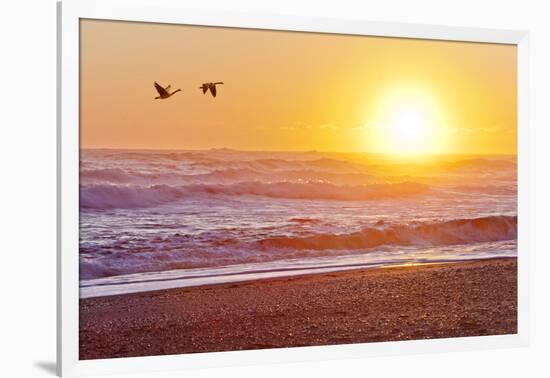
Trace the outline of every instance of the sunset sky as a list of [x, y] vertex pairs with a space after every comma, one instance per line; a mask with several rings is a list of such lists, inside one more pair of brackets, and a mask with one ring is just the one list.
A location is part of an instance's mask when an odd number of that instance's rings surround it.
[[[83, 20], [81, 26], [81, 148], [205, 149], [222, 147], [247, 150], [304, 150], [427, 154], [432, 153], [516, 153], [517, 51], [516, 46], [356, 36], [105, 21]], [[167, 100], [155, 100], [154, 81], [183, 90]], [[198, 86], [209, 81], [223, 81], [226, 85], [219, 86], [217, 99], [202, 93]]]

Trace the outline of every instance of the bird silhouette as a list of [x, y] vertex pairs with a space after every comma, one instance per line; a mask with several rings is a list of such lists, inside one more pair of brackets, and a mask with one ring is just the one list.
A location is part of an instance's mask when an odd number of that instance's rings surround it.
[[159, 94], [160, 95], [154, 98], [157, 99], [166, 99], [170, 97], [181, 90], [182, 89], [178, 89], [172, 92], [169, 92], [171, 86], [169, 85], [165, 88], [160, 85], [156, 82], [154, 82], [154, 85], [156, 89]]
[[215, 83], [209, 82], [211, 83], [203, 83], [201, 87], [199, 87], [200, 90], [201, 88], [204, 95], [209, 89], [213, 97], [216, 97], [217, 92], [216, 89], [216, 85], [221, 84], [223, 85], [225, 83], [221, 82], [213, 82]]

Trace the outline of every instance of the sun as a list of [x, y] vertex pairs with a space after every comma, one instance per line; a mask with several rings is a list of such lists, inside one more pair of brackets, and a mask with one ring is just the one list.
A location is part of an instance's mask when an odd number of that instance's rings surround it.
[[397, 145], [403, 148], [418, 146], [424, 141], [426, 137], [427, 125], [425, 117], [419, 109], [412, 107], [410, 108], [396, 109], [394, 116], [389, 125], [389, 132]]
[[397, 155], [412, 155], [439, 153], [446, 150], [448, 141], [448, 131], [446, 127], [446, 115], [436, 98], [426, 90], [418, 88], [398, 88], [383, 94], [375, 105], [370, 107], [371, 120], [366, 128], [365, 139], [369, 151]]

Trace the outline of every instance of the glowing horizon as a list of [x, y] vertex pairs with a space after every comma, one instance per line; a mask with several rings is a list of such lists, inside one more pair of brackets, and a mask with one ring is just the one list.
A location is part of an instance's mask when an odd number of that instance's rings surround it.
[[[484, 155], [517, 153], [517, 52], [515, 46], [506, 45], [240, 29], [110, 21], [81, 20], [81, 148], [97, 148], [182, 150], [224, 148], [253, 151], [307, 151], [401, 155], [464, 154]], [[166, 100], [155, 100], [154, 81], [183, 91]], [[197, 89], [201, 83], [223, 81], [215, 99]]]

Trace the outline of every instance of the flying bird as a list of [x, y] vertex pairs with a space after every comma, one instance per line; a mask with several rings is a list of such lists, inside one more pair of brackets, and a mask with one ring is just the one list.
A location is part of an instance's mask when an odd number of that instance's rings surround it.
[[217, 82], [213, 83], [212, 82], [208, 83], [203, 83], [201, 87], [198, 88], [202, 89], [203, 94], [205, 94], [209, 89], [213, 97], [216, 97], [217, 92], [216, 89], [216, 85], [221, 84], [223, 85], [225, 83], [221, 82]]
[[166, 99], [170, 97], [181, 90], [182, 89], [178, 89], [172, 92], [169, 92], [171, 87], [169, 84], [166, 88], [165, 88], [160, 85], [156, 82], [154, 82], [154, 85], [156, 89], [159, 94], [160, 95], [154, 98], [157, 99]]

